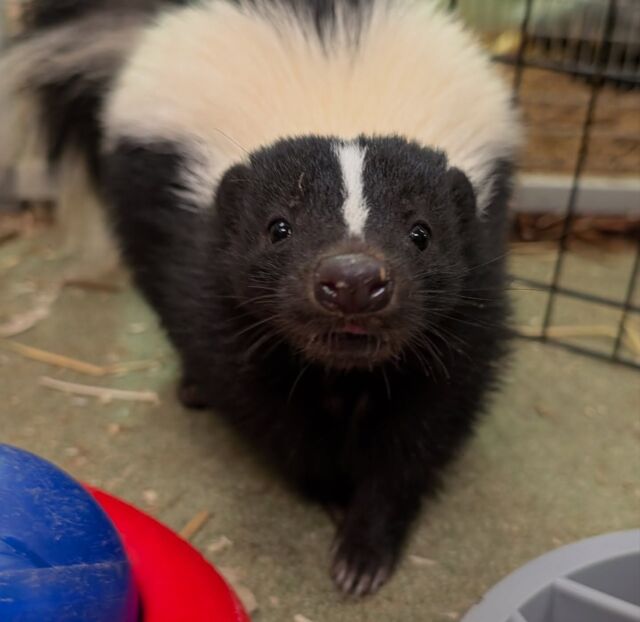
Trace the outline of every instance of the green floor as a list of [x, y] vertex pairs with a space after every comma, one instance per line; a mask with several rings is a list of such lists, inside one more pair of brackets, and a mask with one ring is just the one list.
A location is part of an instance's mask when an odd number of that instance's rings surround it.
[[[519, 342], [504, 386], [473, 444], [450, 473], [446, 495], [427, 507], [411, 540], [408, 555], [390, 584], [375, 597], [358, 603], [344, 601], [334, 590], [327, 574], [332, 526], [323, 512], [293, 497], [257, 463], [244, 446], [214, 415], [184, 411], [174, 400], [175, 361], [152, 316], [127, 285], [116, 294], [65, 287], [47, 318], [13, 340], [100, 365], [121, 361], [152, 359], [157, 367], [113, 377], [96, 378], [34, 361], [5, 348], [0, 349], [0, 441], [24, 447], [51, 459], [81, 479], [103, 487], [144, 508], [175, 529], [181, 529], [196, 513], [207, 509], [212, 515], [192, 541], [258, 605], [253, 617], [259, 622], [456, 621], [498, 579], [533, 557], [559, 545], [596, 534], [640, 525], [640, 381], [639, 373], [531, 342]], [[0, 324], [39, 305], [38, 294], [51, 285], [61, 266], [44, 237], [0, 245]], [[41, 376], [88, 384], [158, 392], [161, 404], [100, 401], [67, 395], [39, 385]], [[575, 279], [625, 289], [619, 262], [627, 266], [630, 257], [614, 259], [571, 258]], [[518, 291], [519, 322], [527, 324], [541, 315], [541, 295]], [[518, 273], [543, 275], [552, 265], [547, 255], [516, 257]], [[574, 321], [597, 324], [589, 309], [572, 309]], [[602, 269], [611, 272], [603, 281]]]

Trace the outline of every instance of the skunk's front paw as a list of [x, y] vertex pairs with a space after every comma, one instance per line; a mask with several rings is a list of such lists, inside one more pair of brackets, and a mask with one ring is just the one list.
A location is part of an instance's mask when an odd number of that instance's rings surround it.
[[357, 597], [361, 597], [375, 593], [390, 577], [395, 567], [398, 556], [398, 548], [388, 541], [377, 539], [366, 533], [349, 533], [348, 529], [342, 534], [337, 536], [337, 540], [334, 546], [334, 557], [331, 571], [331, 575], [336, 585], [344, 594]]
[[208, 408], [210, 404], [205, 391], [196, 383], [188, 378], [184, 377], [181, 381], [177, 391], [179, 401], [187, 408], [200, 410]]

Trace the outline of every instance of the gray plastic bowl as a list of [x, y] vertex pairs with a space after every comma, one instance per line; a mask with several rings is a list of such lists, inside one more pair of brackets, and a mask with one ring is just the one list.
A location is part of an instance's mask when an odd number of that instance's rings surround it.
[[461, 622], [640, 622], [640, 529], [595, 537], [555, 550], [527, 564], [506, 578], [486, 594], [482, 601], [471, 609]]

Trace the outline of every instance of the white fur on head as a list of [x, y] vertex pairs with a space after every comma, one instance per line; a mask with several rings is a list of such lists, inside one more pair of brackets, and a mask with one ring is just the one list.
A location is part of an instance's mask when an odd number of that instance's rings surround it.
[[201, 197], [201, 205], [207, 205], [222, 172], [244, 156], [243, 152], [266, 146], [281, 138], [311, 134], [337, 137], [347, 141], [359, 135], [399, 135], [445, 151], [451, 164], [465, 171], [477, 191], [480, 211], [486, 208], [491, 198], [491, 172], [496, 159], [511, 157], [519, 141], [519, 126], [510, 105], [510, 94], [473, 38], [451, 18], [436, 11], [428, 0], [377, 0], [364, 17], [355, 45], [352, 18], [339, 13], [336, 26], [325, 43], [320, 41], [311, 18], [295, 16], [283, 6], [237, 5], [221, 0], [207, 0], [197, 5], [172, 11], [147, 30], [123, 72], [106, 110], [106, 123], [111, 139], [126, 135], [142, 141], [173, 140], [193, 159], [194, 196]]
[[343, 216], [349, 232], [353, 236], [362, 236], [368, 215], [368, 209], [364, 195], [362, 178], [366, 153], [366, 148], [362, 148], [355, 142], [337, 144], [335, 150], [340, 163], [344, 185], [345, 199], [343, 206]]

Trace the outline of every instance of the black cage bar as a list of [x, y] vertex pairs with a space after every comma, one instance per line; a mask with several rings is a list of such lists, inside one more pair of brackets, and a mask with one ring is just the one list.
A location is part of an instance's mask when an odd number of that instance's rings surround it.
[[[640, 87], [640, 29], [636, 32], [624, 66], [611, 56], [616, 46], [617, 57], [624, 57], [626, 50], [620, 51], [614, 36], [620, 15], [620, 0], [600, 0], [603, 14], [598, 33], [590, 32], [590, 53], [588, 62], [584, 62], [584, 42], [580, 41], [575, 47], [572, 55], [565, 52], [560, 59], [530, 54], [537, 34], [532, 31], [532, 16], [539, 0], [523, 0], [517, 50], [511, 54], [496, 54], [495, 60], [513, 67], [513, 99], [518, 102], [524, 73], [529, 69], [540, 69], [567, 75], [585, 82], [589, 91], [571, 183], [571, 188], [563, 215], [563, 222], [550, 282], [514, 277], [519, 284], [547, 293], [540, 334], [526, 337], [562, 347], [568, 350], [640, 369], [640, 360], [624, 356], [622, 345], [630, 315], [640, 312], [640, 306], [634, 302], [640, 276], [640, 238], [637, 242], [634, 259], [623, 301], [582, 291], [565, 283], [565, 267], [568, 251], [568, 243], [578, 211], [577, 200], [590, 150], [596, 108], [605, 84], [613, 84], [629, 89]], [[574, 344], [552, 336], [549, 331], [553, 325], [557, 302], [560, 295], [595, 305], [601, 305], [619, 310], [620, 314], [610, 352], [606, 353], [581, 345]], [[449, 9], [455, 10], [466, 0], [449, 0]], [[636, 55], [629, 59], [631, 53]]]

